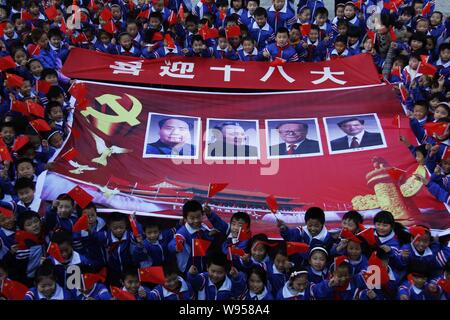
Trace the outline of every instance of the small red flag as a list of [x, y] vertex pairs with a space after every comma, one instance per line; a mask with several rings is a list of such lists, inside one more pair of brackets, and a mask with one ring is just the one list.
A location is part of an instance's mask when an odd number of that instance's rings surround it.
[[75, 187], [67, 193], [83, 210], [93, 199], [93, 196], [92, 196], [87, 192], [79, 186], [78, 185]]
[[140, 234], [136, 219], [135, 218], [133, 215], [129, 215], [129, 220], [133, 235], [136, 237]]
[[110, 21], [103, 26], [103, 30], [104, 30], [109, 33], [112, 34], [114, 34], [117, 30], [117, 28], [113, 21], [112, 20]]
[[428, 16], [431, 11], [432, 3], [432, 1], [430, 0], [422, 9], [422, 16], [424, 17]]
[[275, 66], [280, 66], [286, 63], [286, 60], [282, 58], [278, 57], [274, 57], [276, 58], [274, 60], [270, 62], [270, 66], [277, 67]]
[[34, 130], [38, 133], [43, 132], [47, 132], [52, 130], [48, 123], [45, 120], [41, 119], [36, 119], [31, 121], [30, 120], [30, 124]]
[[0, 296], [4, 297], [8, 300], [24, 300], [25, 295], [28, 291], [27, 287], [21, 283], [7, 278], [0, 282]]
[[65, 34], [67, 33], [67, 27], [64, 19], [62, 19], [61, 22], [60, 31]]
[[41, 93], [46, 94], [48, 93], [52, 85], [52, 84], [47, 81], [43, 80], [38, 80], [36, 83], [36, 90]]
[[368, 261], [369, 266], [375, 265], [373, 266], [378, 266], [379, 269], [381, 274], [380, 275], [380, 282], [381, 286], [382, 286], [386, 285], [389, 281], [389, 275], [387, 271], [387, 268], [384, 266], [382, 261], [377, 256], [375, 251], [374, 251]]
[[239, 248], [233, 247], [235, 246], [230, 246], [229, 249], [230, 254], [233, 255], [237, 255], [241, 257], [245, 255], [246, 254], [244, 250]]
[[448, 124], [449, 123], [443, 122], [428, 122], [424, 124], [423, 127], [425, 129], [427, 136], [428, 136], [432, 137], [434, 134], [438, 136], [442, 136], [445, 132], [447, 130]]
[[24, 78], [14, 74], [6, 73], [6, 83], [9, 88], [17, 88], [15, 87], [21, 88], [24, 82]]
[[176, 251], [179, 252], [183, 251], [184, 247], [184, 239], [181, 235], [177, 234], [175, 235], [176, 243]]
[[90, 291], [94, 287], [95, 283], [99, 282], [103, 282], [102, 279], [101, 275], [94, 273], [87, 273], [82, 275], [82, 279], [83, 285], [84, 290]]
[[376, 246], [377, 244], [377, 242], [374, 231], [376, 231], [372, 228], [367, 228], [358, 233], [357, 235], [361, 237], [366, 240], [366, 241], [369, 245], [370, 246]]
[[51, 242], [49, 246], [47, 251], [48, 255], [52, 257], [61, 263], [64, 263], [65, 259], [62, 257], [60, 249], [58, 244], [56, 243]]
[[4, 216], [2, 217], [8, 218], [12, 218], [14, 213], [13, 212], [13, 211], [9, 209], [4, 207], [0, 207], [0, 214]]
[[233, 26], [228, 26], [226, 29], [226, 38], [229, 39], [231, 37], [236, 37], [241, 36], [241, 31], [239, 26], [237, 25], [231, 25]]
[[298, 253], [307, 253], [309, 250], [309, 245], [305, 243], [297, 242], [286, 242], [286, 248], [288, 257], [289, 256]]
[[21, 230], [17, 230], [15, 235], [15, 239], [19, 249], [23, 250], [29, 248], [30, 244], [29, 245], [30, 241], [33, 245], [40, 243], [39, 237], [35, 235], [26, 231]]
[[419, 65], [417, 72], [425, 75], [434, 76], [434, 75], [437, 71], [437, 69], [434, 65], [427, 63], [422, 63], [422, 61]]
[[118, 299], [119, 300], [136, 300], [135, 296], [129, 292], [127, 291], [122, 290], [119, 288], [114, 286], [110, 286], [111, 290], [112, 296]]
[[221, 9], [220, 10], [220, 20], [223, 21], [225, 20], [226, 16], [225, 10], [223, 8]]
[[21, 14], [20, 19], [24, 21], [30, 21], [34, 19], [32, 15], [27, 11], [25, 10], [21, 10]]
[[99, 8], [95, 1], [96, 0], [90, 0], [88, 7], [89, 10], [95, 12], [97, 12]]
[[368, 39], [371, 39], [373, 45], [374, 43], [375, 45], [376, 37], [376, 33], [370, 30], [368, 32], [367, 30], [367, 35]]
[[340, 238], [348, 240], [354, 242], [358, 243], [362, 243], [362, 240], [360, 239], [354, 234], [349, 230], [346, 228], [341, 229]]
[[11, 106], [11, 111], [19, 112], [23, 114], [24, 116], [28, 116], [29, 115], [28, 110], [28, 108], [25, 102], [18, 100], [13, 100]]
[[77, 100], [85, 98], [87, 94], [87, 88], [85, 83], [81, 83], [77, 82], [79, 83], [75, 83], [69, 88], [68, 92], [69, 90], [70, 95], [74, 96]]
[[168, 34], [165, 34], [164, 39], [166, 43], [166, 47], [170, 49], [175, 49], [176, 47], [176, 46], [170, 34], [166, 33]]
[[0, 157], [1, 161], [13, 161], [13, 159], [8, 149], [8, 148], [4, 142], [3, 139], [0, 139]]
[[151, 267], [141, 268], [138, 270], [139, 278], [140, 282], [148, 282], [158, 284], [164, 284], [165, 282], [165, 278], [163, 268], [160, 266], [155, 266]]
[[49, 20], [54, 20], [58, 13], [57, 12], [57, 8], [54, 6], [52, 6], [45, 9], [45, 14]]
[[214, 197], [217, 193], [225, 189], [228, 185], [228, 183], [210, 183], [209, 185], [207, 197], [210, 198]]
[[177, 22], [177, 15], [175, 11], [171, 11], [171, 12], [167, 20], [169, 27], [175, 25]]
[[417, 225], [409, 227], [409, 232], [413, 237], [412, 243], [413, 242], [414, 242], [427, 234], [428, 231], [430, 230], [422, 226], [415, 226]]
[[238, 241], [244, 241], [248, 240], [252, 237], [250, 229], [249, 229], [247, 224], [244, 224], [240, 229], [238, 236]]
[[440, 279], [438, 282], [438, 284], [442, 289], [445, 293], [450, 294], [450, 279]]
[[3, 71], [9, 69], [13, 69], [17, 67], [16, 63], [10, 55], [6, 56], [5, 56], [1, 58], [0, 59], [0, 71]]
[[309, 24], [302, 24], [300, 27], [300, 31], [303, 37], [307, 36], [310, 32], [311, 28], [311, 25]]
[[266, 197], [266, 203], [268, 206], [272, 213], [276, 213], [279, 207], [276, 198], [272, 195], [268, 195], [270, 196]]
[[192, 251], [193, 257], [202, 257], [206, 256], [207, 252], [208, 249], [211, 243], [212, 242], [207, 240], [201, 239], [193, 239], [192, 247]]
[[399, 86], [402, 102], [406, 102], [409, 95], [408, 91], [405, 85], [402, 84], [404, 83], [400, 83]]
[[396, 182], [400, 180], [402, 176], [406, 173], [406, 171], [398, 168], [393, 167], [389, 169], [388, 168], [387, 172], [392, 179], [392, 180], [396, 181]]
[[393, 27], [391, 27], [389, 31], [390, 37], [392, 42], [395, 42], [397, 39], [397, 37]]
[[137, 16], [138, 19], [140, 17], [148, 20], [149, 19], [150, 11], [148, 8], [147, 10], [141, 11]]
[[184, 21], [185, 19], [185, 15], [184, 8], [183, 4], [181, 4], [178, 12], [178, 15], [181, 21]]
[[72, 228], [72, 232], [80, 232], [89, 228], [88, 222], [88, 218], [87, 214], [82, 214], [82, 215], [75, 223]]
[[73, 147], [66, 152], [62, 155], [61, 154], [61, 158], [67, 161], [70, 161], [77, 157], [79, 153], [78, 154], [78, 150]]
[[6, 28], [7, 24], [6, 20], [5, 22], [0, 23], [0, 37], [3, 37], [4, 35], [4, 29]]
[[106, 22], [110, 22], [108, 21], [112, 20], [113, 16], [111, 10], [110, 10], [107, 8], [106, 8], [100, 13], [99, 17], [100, 17]]
[[30, 100], [27, 100], [26, 103], [28, 110], [29, 114], [36, 116], [40, 118], [45, 118], [45, 110], [43, 106], [38, 103], [34, 102]]
[[16, 137], [14, 143], [12, 147], [12, 151], [16, 152], [23, 148], [30, 140], [28, 136], [26, 135], [20, 135]]

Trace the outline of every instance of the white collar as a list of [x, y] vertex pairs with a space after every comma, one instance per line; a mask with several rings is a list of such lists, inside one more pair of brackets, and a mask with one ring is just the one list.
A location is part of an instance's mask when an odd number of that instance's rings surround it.
[[120, 51], [121, 53], [126, 52], [133, 53], [131, 54], [135, 53], [136, 49], [135, 50], [134, 44], [129, 51], [125, 50], [121, 45], [119, 45], [120, 47]]
[[349, 259], [351, 265], [354, 266], [360, 263], [361, 263], [362, 259], [362, 254], [358, 260], [353, 260]]
[[388, 266], [388, 272], [389, 278], [390, 280], [395, 281], [396, 279], [395, 275], [390, 266]]
[[9, 230], [2, 227], [1, 228], [1, 229], [6, 236], [9, 236], [15, 233], [15, 231], [13, 230]]
[[360, 145], [363, 138], [363, 136], [365, 132], [365, 130], [364, 130], [355, 136], [351, 136], [347, 135], [348, 143], [350, 145], [354, 137], [358, 138], [357, 139], [357, 141]]
[[303, 296], [305, 295], [305, 291], [299, 292], [293, 290], [289, 285], [289, 281], [287, 282], [286, 282], [282, 290], [283, 298], [290, 298], [298, 296]]
[[62, 288], [57, 284], [56, 285], [56, 286], [54, 294], [48, 299], [42, 295], [38, 290], [38, 298], [39, 300], [43, 299], [48, 300], [64, 300], [64, 293]]
[[201, 230], [201, 226], [200, 228], [195, 228], [191, 227], [186, 221], [185, 226], [187, 230], [190, 234], [193, 234], [198, 231]]
[[313, 238], [323, 242], [325, 238], [327, 235], [327, 229], [324, 224], [322, 229], [319, 234], [313, 237], [312, 237], [307, 228], [305, 228], [303, 229], [305, 233], [309, 236], [311, 242]]
[[308, 36], [307, 39], [307, 44], [309, 45], [313, 45], [317, 46], [319, 44], [319, 40], [317, 40], [313, 43], [309, 38]]
[[61, 49], [63, 47], [61, 46], [60, 48], [53, 46], [49, 41], [49, 45], [52, 50], [56, 51]]
[[450, 67], [450, 60], [448, 61], [444, 64], [441, 59], [440, 57], [436, 63], [436, 66], [443, 66], [445, 68]]
[[236, 11], [232, 8], [230, 8], [230, 14], [236, 13], [234, 14], [242, 15], [243, 11], [243, 8], [242, 8], [237, 11]]
[[353, 19], [348, 21], [350, 25], [351, 24], [355, 24], [358, 19], [356, 15]]
[[321, 271], [319, 271], [315, 269], [311, 266], [310, 270], [311, 270], [313, 274], [323, 277], [324, 277], [326, 273], [325, 270], [325, 269]]
[[412, 242], [411, 245], [412, 250], [416, 256], [423, 257], [428, 256], [433, 254], [432, 250], [428, 247], [426, 249], [423, 254], [420, 254], [416, 249], [413, 244]]
[[12, 37], [8, 37], [5, 33], [4, 36], [5, 40], [13, 39], [12, 40], [18, 39], [18, 35], [14, 30], [14, 33]]
[[[225, 280], [222, 285], [217, 291], [230, 291], [232, 288], [232, 282], [227, 275], [226, 277], [225, 275]], [[208, 276], [208, 286], [216, 286], [212, 282]]]
[[[66, 263], [64, 263], [65, 266], [76, 265], [81, 263], [81, 259], [79, 253], [78, 253], [75, 251], [73, 251], [72, 257], [70, 261]], [[55, 265], [64, 265], [58, 261], [59, 260], [54, 259]]]
[[127, 240], [128, 234], [127, 236], [127, 232], [124, 232], [124, 233], [121, 239], [119, 239], [116, 237], [111, 233], [112, 242], [115, 243], [113, 242], [118, 242], [123, 240]]
[[275, 265], [274, 263], [272, 266], [273, 275], [274, 274], [284, 274], [278, 270]]
[[412, 283], [411, 288], [416, 294], [420, 294], [423, 290], [419, 288], [418, 288], [413, 284]]
[[268, 293], [268, 291], [266, 287], [264, 287], [264, 289], [262, 293], [258, 294], [255, 293], [251, 291], [249, 291], [249, 294], [251, 298], [256, 298], [254, 297], [258, 298], [255, 300], [263, 300], [263, 299]]
[[[409, 65], [407, 65], [404, 69], [409, 75], [411, 79], [412, 80], [416, 78], [421, 76], [422, 74], [416, 70], [411, 69]], [[414, 78], [411, 76], [414, 75]]]
[[[258, 52], [256, 48], [254, 48], [251, 54], [252, 56], [253, 54], [253, 56], [257, 55]], [[246, 56], [250, 55], [250, 53], [248, 53], [245, 51], [243, 51], [244, 56]]]
[[336, 55], [342, 57], [348, 56], [348, 49], [345, 49], [344, 52], [343, 52], [340, 54], [339, 55], [336, 49], [333, 49], [331, 53], [331, 55]]
[[171, 51], [165, 46], [164, 47], [164, 51], [166, 55], [169, 53], [173, 53], [177, 54], [178, 53], [178, 49], [176, 46], [173, 50], [172, 48]]
[[20, 201], [16, 204], [21, 205], [29, 209], [30, 209], [35, 212], [38, 212], [40, 205], [41, 200], [39, 199], [35, 196], [33, 200], [30, 204], [31, 205], [27, 206], [22, 202], [24, 201]]
[[216, 48], [217, 51], [222, 51], [226, 52], [227, 50], [227, 48], [223, 49], [219, 47], [221, 46], [217, 45]]
[[268, 23], [266, 21], [266, 23], [261, 29], [256, 22], [257, 21], [253, 22], [252, 27], [252, 29], [258, 29], [266, 31], [269, 31], [270, 29], [270, 27]]
[[390, 231], [392, 232], [388, 235], [384, 237], [382, 237], [377, 234], [377, 236], [381, 243], [383, 244], [388, 241], [394, 238], [395, 234], [394, 231]]
[[[189, 290], [188, 286], [184, 279], [180, 277], [178, 277], [178, 279], [181, 283], [180, 293], [181, 292], [185, 292]], [[162, 287], [163, 295], [165, 298], [169, 296], [174, 294], [173, 292], [169, 291], [163, 286]]]
[[[279, 12], [286, 13], [287, 11], [287, 5], [288, 1], [286, 1], [284, 6], [283, 7]], [[276, 9], [275, 11], [274, 5], [272, 5], [269, 10], [270, 11], [276, 12]]]

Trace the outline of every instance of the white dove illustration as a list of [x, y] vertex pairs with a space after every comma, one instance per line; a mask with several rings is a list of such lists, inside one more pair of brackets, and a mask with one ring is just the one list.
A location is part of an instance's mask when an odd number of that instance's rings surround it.
[[101, 186], [103, 187], [99, 187], [100, 190], [106, 198], [108, 198], [112, 196], [120, 193], [120, 190], [116, 189], [118, 188], [110, 189], [106, 186]]
[[73, 167], [77, 169], [69, 170], [70, 173], [77, 174], [81, 174], [85, 172], [83, 171], [90, 171], [97, 170], [96, 168], [90, 167], [87, 165], [82, 165], [77, 162], [71, 160], [70, 159], [69, 164]]
[[90, 132], [94, 139], [96, 144], [96, 147], [97, 151], [100, 156], [91, 160], [93, 162], [105, 166], [107, 165], [107, 158], [111, 156], [113, 154], [120, 154], [129, 153], [133, 151], [133, 150], [120, 147], [113, 145], [109, 147], [107, 147], [104, 140], [92, 132]]

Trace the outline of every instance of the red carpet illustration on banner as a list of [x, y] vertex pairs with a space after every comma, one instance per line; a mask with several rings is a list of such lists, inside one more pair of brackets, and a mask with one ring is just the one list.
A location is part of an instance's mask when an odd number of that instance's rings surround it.
[[[252, 229], [277, 236], [276, 217], [294, 225], [303, 224], [303, 213], [309, 206], [320, 206], [326, 210], [327, 226], [336, 227], [343, 212], [352, 209], [362, 211], [368, 224], [379, 209], [392, 211], [397, 220], [407, 225], [424, 224], [437, 229], [450, 227], [450, 216], [443, 204], [435, 200], [420, 182], [411, 177], [413, 173], [426, 174], [424, 167], [419, 166], [409, 151], [399, 140], [399, 133], [404, 135], [411, 141], [415, 141], [407, 120], [391, 88], [384, 85], [355, 89], [276, 94], [226, 94], [160, 90], [87, 83], [87, 108], [79, 108], [75, 113], [73, 127], [79, 134], [70, 137], [60, 154], [76, 149], [69, 161], [59, 156], [52, 171], [48, 173], [42, 197], [48, 199], [79, 184], [94, 197], [94, 202], [111, 208], [161, 217], [180, 216], [183, 202], [193, 197], [206, 202], [209, 183], [228, 183], [227, 187], [209, 200], [210, 205], [226, 220], [237, 210], [247, 211], [252, 217]], [[279, 210], [273, 215], [265, 201], [270, 194], [277, 199]], [[400, 114], [400, 129], [393, 121], [393, 114]], [[290, 142], [298, 137], [303, 138], [297, 146], [292, 147]], [[356, 142], [349, 138], [350, 132], [360, 137]]]

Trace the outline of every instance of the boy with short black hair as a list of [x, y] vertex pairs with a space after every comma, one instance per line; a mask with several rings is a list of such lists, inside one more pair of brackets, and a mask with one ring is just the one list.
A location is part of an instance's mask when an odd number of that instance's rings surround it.
[[275, 43], [270, 44], [266, 46], [262, 53], [265, 58], [271, 61], [281, 60], [283, 62], [295, 62], [299, 60], [297, 53], [294, 48], [289, 45], [289, 32], [287, 28], [281, 27], [276, 31], [275, 39]]
[[256, 45], [258, 50], [262, 50], [266, 45], [273, 41], [274, 35], [274, 31], [272, 27], [268, 24], [267, 19], [267, 10], [261, 7], [257, 7], [254, 12], [254, 17], [255, 21], [248, 25], [249, 31], [249, 35], [256, 41]]

